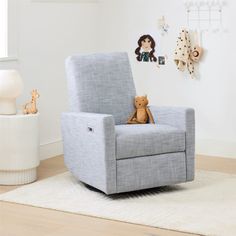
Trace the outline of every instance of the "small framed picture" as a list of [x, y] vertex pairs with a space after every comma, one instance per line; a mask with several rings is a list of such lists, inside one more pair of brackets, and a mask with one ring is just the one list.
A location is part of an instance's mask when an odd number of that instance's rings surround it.
[[166, 61], [166, 60], [165, 56], [158, 56], [158, 64], [161, 65], [165, 65]]

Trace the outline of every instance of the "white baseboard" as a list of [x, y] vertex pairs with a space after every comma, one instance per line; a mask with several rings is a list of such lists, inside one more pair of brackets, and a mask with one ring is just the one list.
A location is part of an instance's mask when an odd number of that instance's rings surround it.
[[47, 3], [98, 3], [98, 0], [31, 0], [32, 2]]
[[196, 142], [196, 153], [200, 155], [215, 156], [219, 157], [232, 158], [236, 158], [236, 142], [230, 141], [221, 140], [205, 139], [197, 139]]
[[52, 143], [41, 144], [40, 147], [40, 160], [44, 160], [55, 156], [62, 155], [63, 153], [63, 149], [62, 140], [57, 140], [59, 141], [50, 142]]

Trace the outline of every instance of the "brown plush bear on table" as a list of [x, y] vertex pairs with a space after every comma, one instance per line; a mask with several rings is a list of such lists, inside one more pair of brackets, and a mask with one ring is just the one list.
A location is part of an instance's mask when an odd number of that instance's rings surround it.
[[149, 120], [149, 124], [150, 123], [154, 124], [154, 120], [151, 112], [147, 106], [148, 104], [148, 100], [146, 95], [144, 96], [136, 96], [134, 102], [135, 110], [131, 116], [129, 118], [127, 122], [127, 124], [146, 124]]

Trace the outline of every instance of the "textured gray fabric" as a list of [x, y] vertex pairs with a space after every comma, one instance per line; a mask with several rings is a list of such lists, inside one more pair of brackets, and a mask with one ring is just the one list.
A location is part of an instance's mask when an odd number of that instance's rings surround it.
[[113, 115], [116, 124], [124, 124], [133, 110], [133, 101], [136, 94], [133, 80], [127, 53], [110, 53], [108, 54], [77, 55], [69, 57], [66, 61], [66, 67], [68, 82], [69, 93], [70, 111], [75, 112], [89, 112], [109, 114]]
[[141, 125], [115, 125], [116, 141], [116, 158], [119, 159], [125, 158], [142, 156], [159, 154], [185, 151], [185, 131], [176, 128], [172, 126], [159, 124], [145, 124]]
[[185, 137], [186, 142], [185, 147], [186, 145], [186, 159], [187, 177], [187, 181], [190, 181], [194, 179], [195, 169], [194, 171], [195, 165], [195, 119], [194, 110], [190, 108], [176, 107], [159, 107], [151, 106], [150, 109], [154, 117], [155, 122], [159, 124], [163, 124], [172, 126], [185, 131], [186, 135], [186, 139]]
[[109, 54], [97, 54], [81, 56], [81, 55], [69, 57], [66, 62], [71, 113], [63, 113], [61, 120], [65, 163], [74, 176], [79, 180], [101, 190], [107, 194], [111, 194], [119, 192], [130, 191], [173, 184], [192, 180], [194, 176], [194, 162], [195, 134], [194, 113], [193, 109], [185, 108], [165, 108], [150, 107], [157, 124], [135, 125], [123, 125], [133, 110], [133, 102], [135, 91], [128, 59], [127, 53], [113, 53]]
[[62, 130], [64, 149], [65, 163], [68, 168], [76, 178], [109, 194], [116, 192], [116, 169], [115, 146], [115, 136], [114, 121], [113, 117], [109, 115], [90, 113], [62, 113]]
[[126, 159], [122, 159], [117, 161], [117, 192], [123, 192], [143, 189], [156, 187], [161, 186], [174, 184], [184, 182], [186, 181], [186, 173], [185, 152], [181, 152], [177, 153], [173, 153], [150, 156]]

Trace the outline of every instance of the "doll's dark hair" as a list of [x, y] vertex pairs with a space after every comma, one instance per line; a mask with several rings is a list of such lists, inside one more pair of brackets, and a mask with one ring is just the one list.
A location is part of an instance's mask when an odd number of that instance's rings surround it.
[[156, 62], [157, 60], [157, 59], [154, 54], [155, 50], [155, 45], [156, 45], [154, 40], [151, 35], [143, 35], [139, 38], [138, 42], [138, 46], [135, 51], [136, 56], [137, 55], [136, 59], [139, 61], [141, 61], [142, 60], [140, 50], [142, 46], [142, 41], [143, 41], [148, 38], [151, 42], [151, 49], [152, 49], [149, 53], [149, 58], [152, 63], [152, 61]]

